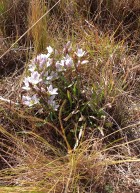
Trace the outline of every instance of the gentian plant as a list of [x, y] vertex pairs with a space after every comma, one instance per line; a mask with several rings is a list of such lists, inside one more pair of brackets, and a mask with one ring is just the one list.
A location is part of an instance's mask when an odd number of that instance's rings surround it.
[[[76, 70], [78, 66], [83, 64], [88, 63], [88, 60], [85, 60], [84, 57], [87, 53], [81, 49], [77, 49], [76, 51], [73, 51], [70, 42], [68, 42], [61, 53], [57, 53], [59, 52], [51, 47], [52, 46], [47, 47], [47, 54], [41, 54], [32, 59], [28, 67], [27, 72], [27, 76], [24, 78], [23, 83], [22, 89], [26, 91], [26, 95], [22, 95], [22, 103], [30, 107], [39, 105], [46, 108], [46, 107], [52, 111], [57, 111], [59, 107], [59, 101], [61, 100], [59, 97], [59, 89], [60, 91], [59, 85], [62, 84], [62, 79], [66, 81], [67, 78], [66, 75], [68, 71], [76, 71]], [[64, 85], [60, 85], [64, 87], [66, 86]], [[59, 60], [56, 59], [58, 58]]]
[[[51, 46], [47, 47], [47, 54], [40, 54], [31, 60], [30, 64], [28, 65], [27, 74], [23, 81], [22, 89], [24, 90], [26, 94], [22, 96], [22, 103], [27, 106], [31, 108], [36, 107], [45, 119], [54, 121], [55, 116], [57, 124], [60, 120], [60, 113], [59, 115], [56, 113], [62, 111], [61, 107], [64, 101], [66, 103], [62, 113], [62, 118], [65, 124], [65, 131], [62, 132], [65, 133], [67, 139], [72, 147], [76, 148], [81, 137], [84, 129], [84, 125], [89, 125], [96, 121], [92, 118], [93, 112], [89, 101], [86, 97], [88, 88], [83, 83], [83, 76], [81, 71], [89, 61], [87, 60], [88, 54], [81, 48], [73, 49], [69, 41], [60, 52], [52, 48]], [[91, 93], [91, 95], [93, 90], [89, 89]]]

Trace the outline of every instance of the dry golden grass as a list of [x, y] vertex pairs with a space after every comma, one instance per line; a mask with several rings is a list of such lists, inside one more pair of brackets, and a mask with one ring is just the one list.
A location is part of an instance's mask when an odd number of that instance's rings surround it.
[[[47, 44], [48, 35], [47, 30], [47, 17], [45, 17], [34, 26], [29, 33], [33, 39], [34, 45], [35, 49], [36, 47], [36, 52], [39, 53], [45, 49]], [[45, 1], [43, 0], [33, 0], [30, 2], [29, 9], [29, 13], [28, 17], [29, 23], [29, 28], [38, 20], [39, 20], [42, 15], [47, 11], [47, 7], [45, 5]]]
[[[115, 182], [116, 180], [111, 179], [111, 181], [107, 181], [112, 177], [116, 175], [119, 176], [119, 171], [126, 171], [124, 167], [134, 167], [134, 164], [126, 164], [129, 163], [136, 163], [140, 160], [135, 156], [133, 154], [129, 145], [129, 144], [140, 140], [138, 138], [137, 140], [119, 144], [108, 147], [103, 145], [103, 139], [99, 139], [90, 134], [90, 138], [85, 140], [81, 142], [78, 148], [74, 151], [69, 151], [68, 154], [60, 149], [47, 142], [44, 138], [37, 134], [33, 131], [25, 131], [22, 127], [22, 131], [16, 134], [11, 134], [4, 129], [4, 127], [1, 127], [0, 130], [4, 137], [7, 141], [1, 143], [1, 146], [8, 150], [6, 154], [9, 158], [5, 163], [10, 167], [8, 168], [2, 169], [0, 173], [0, 178], [4, 184], [10, 185], [14, 184], [17, 186], [29, 187], [29, 192], [36, 190], [39, 192], [86, 192], [84, 191], [91, 192], [102, 191], [106, 184], [110, 184]], [[26, 120], [28, 119], [35, 124], [36, 121], [34, 117], [25, 117], [22, 115]], [[121, 177], [118, 185], [114, 184], [113, 189], [118, 188], [122, 188], [121, 181]], [[138, 179], [138, 172], [136, 176], [133, 173], [129, 174], [131, 179], [131, 175], [135, 176], [137, 183]], [[134, 125], [121, 129], [124, 130], [130, 129], [137, 125]], [[123, 180], [127, 182], [127, 175], [123, 176]], [[114, 170], [114, 174], [109, 173], [110, 171]], [[10, 156], [13, 161], [14, 162], [10, 163]], [[6, 143], [10, 143], [12, 145], [6, 145]], [[15, 127], [17, 123], [13, 123]], [[121, 165], [117, 167], [120, 162]], [[109, 136], [105, 136], [106, 139]], [[114, 135], [115, 133], [109, 134]], [[131, 186], [131, 182], [129, 185]]]
[[[140, 126], [139, 117], [140, 113], [139, 104], [139, 98], [140, 94], [139, 89], [139, 55], [140, 13], [139, 15], [140, 5], [139, 0], [117, 1], [97, 0], [97, 1], [73, 0], [47, 0], [28, 0], [24, 1], [18, 0], [4, 0], [0, 2], [0, 16], [2, 19], [0, 25], [0, 36], [2, 43], [0, 49], [0, 70], [2, 65], [8, 70], [13, 66], [20, 60], [19, 64], [26, 62], [34, 55], [45, 51], [46, 46], [51, 45], [60, 50], [68, 40], [71, 40], [73, 48], [81, 47], [88, 52], [88, 56], [89, 64], [78, 69], [82, 76], [82, 83], [87, 89], [86, 98], [90, 99], [91, 88], [95, 90], [94, 102], [97, 104], [92, 108], [98, 111], [103, 110], [106, 119], [92, 116], [96, 121], [96, 126], [90, 127], [83, 125], [84, 129], [81, 140], [78, 147], [73, 151], [65, 134], [65, 129], [69, 127], [69, 121], [65, 122], [62, 112], [65, 107], [64, 102], [59, 112], [58, 123], [44, 122], [44, 119], [35, 116], [33, 111], [19, 105], [13, 103], [0, 100], [0, 116], [1, 120], [0, 133], [0, 160], [1, 164], [0, 177], [0, 192], [38, 192], [42, 193], [55, 192], [72, 192], [93, 193], [97, 192], [114, 193], [124, 193], [139, 192], [139, 156]], [[1, 96], [14, 102], [20, 101], [21, 97], [20, 88], [23, 75], [17, 76], [18, 68], [10, 77], [2, 77], [0, 81], [1, 88], [0, 90]], [[72, 123], [75, 129], [79, 123]]]

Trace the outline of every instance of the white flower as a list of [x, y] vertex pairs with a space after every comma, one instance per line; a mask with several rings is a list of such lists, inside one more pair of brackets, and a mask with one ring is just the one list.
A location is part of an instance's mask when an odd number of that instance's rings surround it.
[[61, 62], [57, 61], [55, 67], [56, 65], [56, 68], [58, 72], [65, 71], [65, 70], [64, 66], [65, 62], [64, 60], [61, 60]]
[[31, 97], [27, 96], [22, 96], [22, 100], [23, 104], [24, 104], [28, 106], [30, 106]]
[[48, 59], [50, 55], [46, 54], [42, 54], [38, 55], [34, 60], [33, 58], [32, 63], [37, 63], [41, 69], [44, 68], [45, 65], [48, 60]]
[[50, 82], [56, 79], [57, 77], [58, 79], [58, 74], [53, 71], [49, 74], [48, 70], [44, 75], [46, 78], [46, 83], [49, 83], [50, 80]]
[[48, 88], [47, 86], [48, 92], [50, 95], [57, 95], [58, 94], [57, 90], [59, 89], [57, 88], [53, 88], [53, 86], [51, 84]]
[[55, 95], [53, 95], [49, 97], [48, 104], [50, 105], [53, 100], [55, 99]]
[[50, 47], [47, 47], [48, 52], [46, 56], [48, 59], [50, 57], [53, 51], [54, 50]]
[[59, 104], [58, 106], [54, 100], [55, 96], [56, 95], [54, 95], [50, 97], [48, 101], [48, 105], [52, 107], [50, 108], [53, 108], [54, 111], [57, 111], [59, 106]]
[[52, 78], [54, 79], [58, 78], [58, 74], [56, 72], [52, 71], [51, 74]]
[[84, 56], [85, 55], [85, 51], [81, 50], [83, 49], [78, 49], [76, 53], [75, 51], [75, 53], [79, 58]]
[[47, 50], [50, 55], [53, 51], [53, 48], [50, 46], [49, 47], [48, 45]]
[[64, 56], [65, 64], [67, 67], [72, 67], [73, 63], [73, 59], [67, 54], [65, 58]]
[[51, 107], [52, 107], [54, 111], [57, 111], [59, 107], [59, 104], [58, 106], [54, 100], [52, 104], [51, 103]]
[[65, 71], [67, 67], [72, 67], [73, 65], [73, 60], [68, 54], [64, 57], [63, 58], [60, 62], [58, 60], [55, 65], [57, 70], [57, 71], [62, 72], [60, 71]]
[[39, 103], [39, 100], [36, 95], [31, 96], [33, 97], [27, 96], [22, 96], [22, 100], [23, 104], [29, 106], [30, 107], [34, 105]]
[[40, 75], [37, 71], [33, 71], [31, 74], [31, 76], [29, 78], [29, 82], [34, 85], [35, 85], [42, 81], [41, 77], [40, 79]]
[[24, 82], [24, 86], [22, 88], [25, 90], [29, 91], [30, 90], [30, 86], [29, 83], [30, 77], [25, 77], [23, 81]]
[[39, 62], [43, 61], [47, 61], [48, 59], [47, 54], [40, 54], [34, 59], [37, 60]]
[[53, 61], [53, 59], [52, 58], [48, 58], [48, 60], [46, 64], [46, 67], [48, 67], [52, 65]]
[[24, 86], [22, 88], [27, 91], [28, 91], [32, 88], [30, 88], [30, 83], [33, 85], [35, 85], [42, 81], [41, 77], [40, 79], [40, 74], [36, 71], [34, 71], [32, 72], [30, 78], [29, 76], [24, 78], [23, 82], [24, 84]]
[[34, 103], [35, 104], [39, 103], [39, 99], [38, 99], [36, 94], [34, 94], [31, 99], [32, 99], [32, 100]]

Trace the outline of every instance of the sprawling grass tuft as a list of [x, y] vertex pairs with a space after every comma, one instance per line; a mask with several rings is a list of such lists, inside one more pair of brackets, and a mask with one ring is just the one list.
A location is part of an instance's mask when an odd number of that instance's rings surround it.
[[21, 192], [44, 193], [48, 192], [97, 193], [140, 192], [139, 174], [140, 150], [140, 110], [139, 63], [140, 43], [139, 39], [140, 25], [140, 7], [139, 0], [118, 1], [100, 0], [95, 1], [77, 0], [28, 0], [24, 1], [18, 0], [1, 0], [0, 5], [0, 86], [0, 124], [0, 192]]

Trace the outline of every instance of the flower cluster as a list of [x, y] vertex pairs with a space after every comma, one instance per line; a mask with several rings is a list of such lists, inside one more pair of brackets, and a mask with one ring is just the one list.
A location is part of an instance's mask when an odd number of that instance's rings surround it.
[[[69, 69], [75, 69], [75, 66], [81, 64], [79, 63], [84, 64], [88, 62], [87, 60], [83, 60], [83, 55], [84, 57], [86, 53], [82, 49], [78, 49], [74, 53], [77, 58], [76, 63], [74, 59], [70, 54], [72, 51], [71, 43], [69, 41], [64, 48], [62, 54], [61, 54], [56, 50], [54, 50], [51, 46], [47, 47], [47, 54], [41, 54], [31, 60], [30, 64], [27, 71], [28, 76], [24, 77], [22, 89], [26, 91], [26, 95], [22, 96], [22, 103], [30, 107], [36, 105], [41, 105], [43, 104], [49, 108], [55, 111], [57, 111], [59, 106], [58, 101], [58, 94], [59, 88], [55, 88], [55, 84], [60, 77], [61, 76], [65, 76], [65, 72]], [[60, 60], [56, 60], [56, 58], [60, 58]]]

